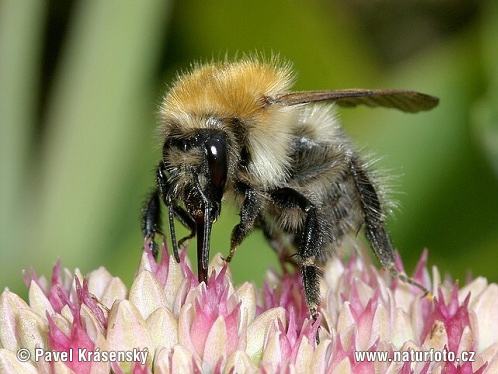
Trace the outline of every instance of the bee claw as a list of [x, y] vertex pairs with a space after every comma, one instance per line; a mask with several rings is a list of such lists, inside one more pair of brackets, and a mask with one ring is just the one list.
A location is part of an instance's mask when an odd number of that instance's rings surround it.
[[429, 300], [429, 301], [433, 301], [435, 296], [429, 291], [427, 291], [424, 295], [423, 297]]

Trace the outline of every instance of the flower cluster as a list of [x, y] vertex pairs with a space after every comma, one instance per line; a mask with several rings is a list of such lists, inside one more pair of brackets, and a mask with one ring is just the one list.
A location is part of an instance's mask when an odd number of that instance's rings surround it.
[[[324, 270], [320, 319], [314, 323], [308, 318], [299, 272], [269, 272], [262, 291], [249, 282], [234, 286], [228, 269], [218, 254], [211, 263], [208, 284], [198, 282], [183, 250], [180, 263], [176, 263], [163, 246], [161, 261], [156, 263], [147, 245], [132, 286], [128, 289], [120, 279], [112, 276], [106, 269], [100, 268], [83, 277], [78, 270], [72, 273], [56, 264], [50, 282], [32, 272], [25, 278], [29, 288], [29, 303], [7, 289], [0, 295], [0, 373], [321, 373], [400, 373], [404, 374], [457, 373], [489, 374], [498, 372], [498, 286], [478, 277], [462, 288], [448, 280], [443, 282], [436, 268], [432, 270], [432, 285], [426, 268], [427, 252], [423, 254], [413, 278], [437, 292], [434, 300], [423, 298], [419, 289], [392, 279], [370, 263], [367, 256], [353, 256], [346, 262], [333, 257]], [[82, 358], [75, 353], [70, 359], [56, 359], [62, 354], [77, 351], [90, 353]], [[28, 349], [31, 359], [19, 360], [19, 349]], [[131, 353], [125, 358], [110, 354], [119, 352]], [[449, 360], [463, 357], [470, 361]], [[404, 352], [401, 360], [395, 357]], [[37, 350], [46, 353], [37, 356]], [[317, 333], [321, 343], [316, 343]]]

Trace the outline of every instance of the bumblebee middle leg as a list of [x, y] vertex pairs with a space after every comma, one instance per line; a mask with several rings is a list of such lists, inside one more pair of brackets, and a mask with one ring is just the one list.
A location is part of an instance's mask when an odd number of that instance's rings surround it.
[[286, 187], [274, 191], [271, 195], [272, 201], [281, 208], [286, 209], [298, 208], [306, 215], [304, 227], [300, 233], [297, 258], [300, 265], [305, 297], [310, 316], [316, 321], [318, 317], [318, 308], [320, 301], [320, 291], [319, 287], [321, 274], [321, 270], [316, 264], [316, 260], [319, 254], [322, 242], [316, 208], [312, 202], [304, 196], [295, 190]]
[[231, 235], [231, 245], [229, 254], [225, 260], [227, 262], [231, 261], [237, 248], [247, 236], [250, 233], [261, 210], [261, 202], [255, 190], [246, 185], [240, 185], [239, 188], [244, 191], [244, 199], [240, 213], [240, 223], [235, 226]]

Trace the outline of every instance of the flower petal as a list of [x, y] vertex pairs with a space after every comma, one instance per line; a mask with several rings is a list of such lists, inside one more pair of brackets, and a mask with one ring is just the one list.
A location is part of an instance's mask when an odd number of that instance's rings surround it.
[[283, 334], [279, 331], [277, 331], [269, 336], [268, 335], [268, 340], [264, 348], [261, 363], [265, 365], [265, 367], [271, 367], [273, 372], [277, 372], [277, 371], [282, 363], [283, 359], [282, 355], [283, 353], [281, 349], [280, 340], [280, 335]]
[[430, 331], [427, 335], [425, 340], [423, 344], [428, 350], [432, 348], [436, 351], [442, 351], [445, 346], [448, 346], [448, 338], [444, 323], [438, 320], [436, 320], [432, 326]]
[[279, 320], [285, 322], [285, 310], [281, 307], [277, 308], [273, 308], [264, 312], [255, 319], [248, 328], [247, 333], [248, 338], [246, 352], [249, 357], [255, 362], [259, 362], [261, 359], [263, 351], [263, 347], [267, 333], [273, 321]]
[[397, 308], [396, 311], [395, 322], [393, 328], [393, 334], [391, 337], [391, 341], [395, 347], [400, 348], [405, 342], [410, 340], [414, 340], [414, 333], [409, 316], [401, 308]]
[[[110, 373], [111, 369], [111, 364], [106, 361], [94, 361], [91, 365], [91, 371], [90, 369], [91, 374], [106, 374]], [[111, 350], [106, 340], [103, 335], [99, 335], [95, 341], [95, 349], [100, 349], [100, 352], [107, 352]]]
[[477, 318], [478, 331], [477, 331], [479, 343], [478, 350], [480, 353], [497, 341], [498, 323], [498, 284], [490, 284], [485, 291], [480, 294], [475, 301], [474, 308]]
[[46, 349], [47, 347], [48, 321], [30, 309], [21, 309], [19, 313], [19, 326], [20, 346], [29, 349], [33, 355], [35, 348], [41, 348]]
[[127, 287], [126, 286], [121, 279], [117, 277], [113, 277], [111, 281], [109, 282], [108, 286], [105, 290], [100, 300], [101, 303], [109, 309], [111, 309], [115, 301], [125, 299], [128, 293]]
[[474, 362], [475, 367], [479, 367], [488, 362], [488, 366], [485, 371], [485, 374], [489, 374], [498, 373], [498, 342], [488, 348], [477, 357], [476, 362]]
[[[204, 347], [204, 339], [201, 343], [199, 336], [196, 335], [194, 336], [191, 335], [191, 329], [194, 319], [195, 314], [193, 305], [189, 303], [184, 305], [181, 310], [178, 320], [178, 332], [179, 344], [186, 348], [197, 360], [200, 360], [200, 353], [197, 351], [196, 346], [201, 346], [202, 350]], [[194, 337], [194, 341], [192, 340]]]
[[167, 303], [167, 307], [174, 312], [175, 316], [179, 314], [182, 304], [184, 301], [188, 290], [190, 290], [190, 286], [189, 279], [185, 277], [182, 268], [181, 264], [176, 263], [176, 261], [172, 258], [170, 258], [168, 272], [165, 284], [163, 288]]
[[[147, 357], [147, 363], [150, 367], [154, 354], [152, 339], [149, 333], [145, 322], [137, 308], [129, 300], [123, 300], [115, 303], [109, 314], [107, 337], [108, 344], [113, 350], [120, 351], [129, 351], [135, 348], [142, 350], [146, 348], [150, 351]], [[129, 371], [131, 367], [131, 363], [120, 363], [120, 367], [125, 371]]]
[[0, 296], [0, 346], [15, 352], [20, 347], [20, 343], [17, 329], [18, 327], [18, 316], [21, 309], [28, 309], [29, 307], [24, 300], [23, 300], [17, 295], [5, 289]]
[[31, 281], [29, 291], [28, 297], [30, 306], [34, 311], [40, 315], [45, 315], [45, 311], [52, 315], [55, 312], [49, 300], [43, 291], [35, 281]]
[[242, 351], [238, 350], [233, 353], [229, 357], [226, 363], [225, 368], [223, 372], [224, 374], [237, 373], [245, 373], [249, 374], [257, 372], [257, 367], [246, 353]]
[[29, 362], [22, 362], [17, 358], [16, 353], [12, 350], [0, 348], [0, 373], [5, 374], [37, 374], [38, 370]]
[[488, 286], [488, 282], [486, 278], [482, 277], [477, 277], [471, 281], [471, 282], [460, 289], [458, 297], [461, 304], [470, 292], [471, 295], [469, 304], [474, 307], [475, 300], [480, 294], [486, 290]]
[[171, 361], [172, 362], [171, 369], [171, 373], [193, 373], [193, 363], [195, 362], [192, 356], [183, 346], [177, 345], [174, 349]]
[[[65, 363], [60, 361], [56, 361], [54, 362], [53, 363], [53, 372], [57, 374], [75, 374], [75, 372], [65, 365]], [[92, 371], [92, 374], [97, 373]]]
[[[169, 348], [158, 348], [160, 349], [156, 349], [155, 354], [154, 362], [153, 371], [154, 374], [169, 374], [171, 373], [170, 368], [170, 364], [169, 360], [171, 349]], [[188, 371], [184, 371], [182, 372], [186, 372]]]
[[137, 308], [140, 312], [144, 320], [148, 318], [152, 312], [161, 307], [165, 307], [167, 305], [165, 295], [161, 286], [153, 274], [148, 271], [140, 272], [130, 288], [129, 299]]
[[154, 348], [163, 347], [168, 349], [168, 350], [178, 343], [178, 324], [176, 319], [170, 310], [164, 307], [162, 307], [155, 310], [146, 321], [147, 326], [152, 338]]
[[331, 372], [331, 374], [350, 374], [354, 372], [352, 372], [351, 363], [348, 357], [346, 357], [338, 363]]
[[314, 349], [307, 337], [303, 336], [296, 353], [296, 358], [295, 363], [296, 369], [298, 373], [306, 373], [309, 368], [312, 362], [313, 353]]
[[332, 343], [331, 339], [325, 338], [327, 339], [321, 339], [320, 343], [316, 348], [313, 355], [310, 365], [309, 370], [310, 373], [320, 374], [324, 374], [328, 372], [326, 371], [328, 364], [328, 353], [331, 348], [330, 347]]
[[52, 320], [60, 331], [67, 336], [71, 336], [71, 327], [73, 319], [70, 320], [72, 321], [68, 321], [64, 316], [58, 314], [54, 314], [52, 315], [51, 316]]
[[241, 303], [241, 312], [246, 313], [247, 317], [247, 324], [251, 323], [254, 319], [256, 315], [256, 292], [255, 288], [253, 284], [248, 282], [245, 282], [237, 288], [236, 292]]
[[220, 361], [220, 359], [223, 365], [226, 359], [225, 355], [227, 351], [227, 334], [225, 320], [222, 316], [219, 316], [214, 323], [206, 339], [203, 356], [203, 363], [202, 368], [204, 372], [212, 372]]
[[90, 293], [100, 300], [102, 300], [102, 297], [105, 291], [108, 287], [113, 278], [112, 276], [106, 268], [101, 266], [97, 269], [89, 273], [86, 278], [88, 283], [88, 289]]
[[104, 333], [102, 326], [90, 308], [86, 305], [82, 303], [80, 310], [80, 315], [82, 324], [87, 334], [92, 341], [96, 341], [98, 336]]

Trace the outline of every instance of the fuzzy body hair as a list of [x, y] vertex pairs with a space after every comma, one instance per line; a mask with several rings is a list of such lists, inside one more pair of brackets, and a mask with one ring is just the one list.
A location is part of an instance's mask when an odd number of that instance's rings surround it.
[[[351, 141], [344, 133], [331, 104], [308, 104], [292, 106], [268, 105], [267, 98], [289, 92], [293, 82], [293, 75], [289, 65], [273, 61], [265, 63], [251, 57], [235, 62], [220, 62], [194, 66], [193, 70], [180, 76], [165, 97], [160, 108], [161, 137], [189, 137], [200, 129], [216, 129], [225, 132], [230, 145], [228, 175], [225, 197], [232, 197], [241, 206], [245, 195], [236, 189], [236, 183], [241, 182], [250, 186], [261, 196], [262, 212], [259, 224], [270, 236], [289, 235], [291, 241], [297, 242], [304, 226], [305, 214], [299, 209], [284, 209], [271, 203], [270, 193], [275, 188], [289, 187], [307, 197], [317, 208], [319, 229], [323, 236], [317, 260], [325, 260], [335, 249], [346, 234], [357, 231], [362, 223], [361, 201], [350, 168], [352, 161], [372, 179], [367, 164], [353, 147]], [[203, 156], [195, 149], [189, 152], [173, 150], [163, 156], [166, 166], [170, 173], [175, 196], [180, 200], [189, 192], [191, 168], [201, 168]], [[386, 219], [383, 212], [380, 208], [376, 213], [382, 222]]]

